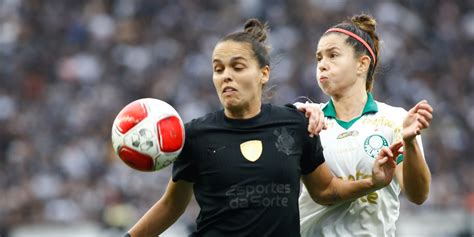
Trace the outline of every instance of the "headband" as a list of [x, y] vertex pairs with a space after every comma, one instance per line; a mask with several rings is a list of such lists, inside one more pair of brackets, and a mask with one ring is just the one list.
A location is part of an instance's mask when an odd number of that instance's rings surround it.
[[372, 49], [368, 43], [366, 41], [356, 34], [350, 31], [344, 29], [338, 28], [330, 28], [330, 29], [325, 32], [325, 33], [332, 32], [338, 32], [343, 33], [357, 40], [365, 46], [374, 60], [374, 66], [376, 62], [376, 58], [374, 53]]

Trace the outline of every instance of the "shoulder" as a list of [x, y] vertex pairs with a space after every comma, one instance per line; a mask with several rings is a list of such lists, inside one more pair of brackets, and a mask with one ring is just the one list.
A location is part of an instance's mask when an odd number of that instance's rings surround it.
[[200, 117], [194, 119], [184, 124], [185, 128], [186, 134], [190, 135], [194, 135], [195, 133], [208, 127], [214, 125], [218, 123], [220, 114], [223, 114], [222, 110], [218, 111], [212, 112]]
[[298, 134], [307, 134], [308, 120], [305, 116], [303, 112], [298, 111], [296, 107], [291, 104], [286, 104], [288, 105], [280, 106], [276, 105], [272, 105], [268, 115], [265, 123], [272, 126], [276, 127], [280, 127], [292, 130]]
[[298, 111], [296, 107], [292, 104], [287, 104], [283, 106], [269, 104], [268, 106], [270, 107], [269, 112], [273, 120], [274, 119], [292, 119], [296, 120], [305, 121], [307, 120], [302, 112]]
[[389, 117], [397, 119], [404, 118], [408, 111], [401, 107], [392, 106], [382, 102], [376, 101], [375, 101], [377, 105], [380, 115], [384, 115]]

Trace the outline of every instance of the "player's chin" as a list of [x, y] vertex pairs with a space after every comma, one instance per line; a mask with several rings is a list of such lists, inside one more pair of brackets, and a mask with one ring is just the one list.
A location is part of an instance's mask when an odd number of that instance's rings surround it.
[[319, 81], [318, 81], [318, 84], [320, 88], [323, 92], [324, 93], [327, 95], [332, 95], [331, 85], [330, 87], [329, 83], [325, 82], [324, 83]]
[[239, 100], [235, 98], [223, 98], [222, 103], [223, 101], [223, 105], [226, 109], [233, 110], [234, 110], [240, 107], [241, 107]]

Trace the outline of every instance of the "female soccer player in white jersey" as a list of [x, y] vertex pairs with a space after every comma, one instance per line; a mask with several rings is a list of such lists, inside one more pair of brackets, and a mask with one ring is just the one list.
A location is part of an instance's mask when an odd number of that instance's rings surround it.
[[370, 92], [374, 81], [374, 72], [379, 62], [379, 39], [375, 31], [376, 21], [372, 16], [362, 14], [351, 17], [351, 21], [340, 23], [327, 30], [319, 40], [316, 53], [317, 64], [316, 71], [318, 85], [331, 98], [329, 102], [322, 105], [322, 110], [327, 120], [327, 129], [322, 131], [320, 135], [326, 161], [334, 175], [344, 180], [356, 180], [370, 176], [374, 158], [380, 149], [401, 140], [403, 141], [404, 151], [397, 161], [396, 176], [388, 186], [356, 200], [330, 206], [319, 205], [312, 201], [307, 190], [303, 189], [299, 200], [301, 232], [301, 236], [395, 236], [395, 223], [399, 215], [399, 195], [402, 190], [410, 201], [421, 205], [428, 197], [431, 177], [429, 169], [425, 161], [420, 134], [422, 130], [428, 128], [432, 119], [432, 108], [424, 99], [408, 111], [376, 101]]

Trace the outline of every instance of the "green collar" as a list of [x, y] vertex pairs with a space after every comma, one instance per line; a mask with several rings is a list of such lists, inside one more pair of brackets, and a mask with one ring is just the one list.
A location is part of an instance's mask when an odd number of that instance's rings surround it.
[[346, 129], [347, 129], [359, 119], [364, 115], [368, 113], [374, 113], [378, 112], [378, 108], [376, 103], [371, 93], [367, 93], [368, 97], [361, 116], [358, 117], [348, 122], [340, 120], [336, 118], [336, 113], [334, 105], [332, 99], [330, 99], [328, 103], [323, 109], [323, 110], [325, 117], [331, 117], [335, 119], [340, 125]]

